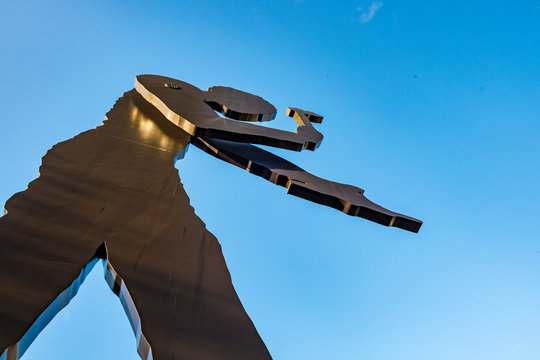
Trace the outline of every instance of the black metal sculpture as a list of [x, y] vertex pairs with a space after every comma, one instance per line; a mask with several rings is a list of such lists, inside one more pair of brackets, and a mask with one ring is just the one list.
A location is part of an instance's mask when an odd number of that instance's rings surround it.
[[98, 260], [102, 260], [106, 270], [106, 281], [121, 301], [137, 338], [138, 351], [142, 359], [271, 359], [270, 355], [237, 297], [218, 242], [195, 214], [181, 183], [174, 162], [183, 156], [189, 142], [214, 156], [287, 188], [288, 193], [385, 225], [417, 232], [422, 223], [417, 220], [385, 209], [367, 200], [359, 188], [325, 180], [310, 174], [291, 163], [251, 144], [262, 144], [294, 150], [318, 148], [323, 136], [312, 127], [311, 122], [322, 122], [322, 116], [291, 107], [286, 112], [299, 124], [296, 134], [219, 117], [217, 111], [232, 119], [247, 121], [266, 121], [275, 117], [276, 109], [260, 97], [229, 88], [217, 87], [204, 91], [184, 82], [155, 75], [141, 75], [136, 78], [135, 89], [125, 93], [109, 112], [103, 125], [54, 146], [43, 158], [39, 178], [31, 182], [26, 190], [8, 199], [0, 224], [0, 360], [19, 359], [37, 335], [76, 294], [81, 283]]

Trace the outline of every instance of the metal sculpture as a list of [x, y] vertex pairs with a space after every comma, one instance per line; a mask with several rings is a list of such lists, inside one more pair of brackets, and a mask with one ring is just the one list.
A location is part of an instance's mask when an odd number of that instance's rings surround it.
[[[296, 133], [272, 129], [238, 121], [266, 121], [275, 118], [276, 109], [261, 97], [230, 88], [214, 87], [205, 92], [182, 81], [154, 75], [141, 75], [136, 78], [134, 89], [125, 93], [108, 113], [103, 125], [56, 145], [43, 157], [39, 178], [30, 183], [27, 190], [14, 195], [6, 203], [5, 214], [0, 220], [0, 360], [18, 360], [39, 333], [74, 296], [86, 276], [99, 259], [104, 263], [106, 280], [113, 292], [119, 296], [137, 339], [138, 351], [142, 359], [271, 359], [270, 355], [236, 294], [218, 242], [193, 211], [174, 165], [191, 143], [212, 155], [286, 188], [288, 193], [385, 225], [417, 232], [422, 224], [419, 220], [389, 211], [367, 200], [362, 189], [318, 178], [287, 161], [252, 144], [263, 144], [297, 151], [317, 148], [323, 137], [310, 123], [323, 121], [320, 115], [291, 107], [286, 112], [299, 124]], [[216, 111], [233, 120], [222, 118]]]

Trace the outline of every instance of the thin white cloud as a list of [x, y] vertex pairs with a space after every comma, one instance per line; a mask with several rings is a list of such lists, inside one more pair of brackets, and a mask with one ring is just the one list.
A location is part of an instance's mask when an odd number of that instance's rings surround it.
[[374, 1], [364, 12], [362, 7], [357, 7], [357, 10], [362, 12], [360, 14], [360, 23], [366, 23], [372, 20], [375, 15], [378, 11], [383, 5], [383, 3], [382, 2], [377, 0], [378, 1]]

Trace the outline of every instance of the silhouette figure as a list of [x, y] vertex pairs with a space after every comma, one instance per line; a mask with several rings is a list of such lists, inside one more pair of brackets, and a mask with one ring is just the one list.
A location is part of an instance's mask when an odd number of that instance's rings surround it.
[[[138, 351], [142, 359], [271, 359], [270, 354], [245, 311], [235, 291], [217, 239], [207, 230], [190, 205], [174, 163], [183, 156], [190, 143], [219, 158], [286, 188], [288, 193], [382, 224], [417, 232], [422, 223], [418, 220], [386, 210], [364, 198], [362, 189], [321, 179], [308, 173], [291, 163], [251, 144], [262, 144], [296, 150], [317, 148], [323, 137], [310, 123], [323, 121], [320, 115], [291, 107], [286, 111], [299, 125], [296, 133], [261, 127], [246, 122], [272, 120], [276, 109], [262, 98], [232, 88], [216, 87], [203, 91], [185, 82], [153, 75], [143, 75], [136, 78], [135, 89], [125, 93], [108, 113], [103, 125], [53, 146], [43, 158], [39, 177], [5, 203], [5, 214], [0, 221], [0, 360], [19, 359], [42, 329], [75, 296], [80, 285], [97, 261], [101, 260], [106, 269], [105, 278], [112, 291], [119, 296], [137, 339]], [[220, 117], [216, 111], [231, 119]]]

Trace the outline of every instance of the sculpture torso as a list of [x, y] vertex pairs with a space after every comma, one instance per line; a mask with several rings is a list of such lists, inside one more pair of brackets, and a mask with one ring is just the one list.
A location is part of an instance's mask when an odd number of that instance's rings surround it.
[[[141, 358], [148, 358], [148, 341], [152, 348], [152, 359], [269, 359], [270, 355], [242, 306], [235, 292], [218, 242], [192, 210], [174, 164], [177, 157], [187, 146], [190, 136], [176, 128], [133, 89], [117, 101], [103, 125], [54, 146], [43, 159], [39, 178], [32, 182], [26, 191], [16, 194], [6, 204], [7, 214], [0, 219], [0, 324], [0, 352], [24, 338], [18, 346], [13, 346], [4, 355], [22, 354], [34, 337], [72, 297], [84, 275], [78, 279], [80, 272], [95, 256], [105, 257], [102, 244], [106, 245], [109, 281], [112, 289], [120, 296], [138, 339]], [[46, 307], [77, 279], [70, 292], [64, 292], [46, 312]], [[26, 330], [44, 312], [31, 330]], [[133, 305], [143, 321], [141, 326]], [[123, 279], [124, 285], [120, 278], [113, 279], [115, 272]]]

